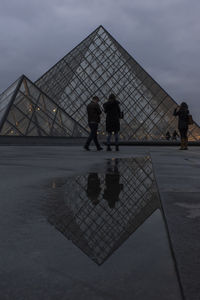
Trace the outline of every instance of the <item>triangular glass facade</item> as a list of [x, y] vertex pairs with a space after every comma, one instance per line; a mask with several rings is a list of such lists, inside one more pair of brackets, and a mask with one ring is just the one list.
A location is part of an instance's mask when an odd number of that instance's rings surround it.
[[75, 121], [61, 108], [45, 94], [34, 84], [29, 79], [23, 76], [15, 83], [1, 96], [3, 100], [2, 103], [6, 103], [2, 107], [1, 114], [2, 122], [0, 130], [0, 135], [11, 135], [34, 136], [63, 136], [72, 137], [70, 136], [78, 137], [87, 136], [87, 131], [83, 128]]
[[[94, 32], [39, 79], [36, 84], [52, 97], [53, 96], [55, 100], [64, 110], [83, 126], [87, 128], [87, 123], [86, 106], [94, 94], [100, 97], [102, 103], [106, 101], [110, 93], [115, 93], [120, 103], [125, 116], [121, 123], [121, 140], [147, 140], [158, 141], [165, 139], [165, 135], [167, 131], [173, 132], [177, 127], [177, 120], [173, 115], [174, 108], [178, 105], [175, 102], [152, 78], [119, 44], [101, 25]], [[189, 140], [200, 140], [200, 128], [195, 124], [189, 127]], [[105, 135], [105, 117], [103, 115], [99, 130], [99, 135]]]
[[5, 118], [12, 102], [12, 100], [16, 92], [17, 88], [21, 82], [21, 79], [19, 79], [16, 81], [0, 95], [0, 129], [3, 124], [5, 120]]
[[[27, 101], [19, 101], [23, 112], [23, 117], [12, 105], [12, 112], [8, 113], [13, 93], [18, 83], [16, 82], [0, 96], [0, 125], [1, 130], [0, 134], [7, 135], [12, 134], [17, 135], [21, 135], [77, 136], [85, 136], [88, 130], [86, 106], [90, 101], [93, 95], [97, 95], [100, 99], [102, 104], [106, 101], [110, 93], [114, 93], [121, 104], [121, 108], [124, 113], [124, 118], [121, 122], [120, 141], [154, 141], [157, 143], [165, 139], [165, 135], [167, 131], [172, 132], [177, 129], [177, 119], [173, 115], [174, 108], [178, 105], [160, 86], [127, 52], [102, 26], [100, 26], [35, 82], [34, 88], [31, 89], [33, 94], [41, 93], [40, 99], [36, 98], [33, 102], [34, 104], [31, 109], [37, 109], [37, 100], [41, 107], [41, 114], [26, 109], [27, 104], [32, 95], [25, 94]], [[200, 127], [196, 124], [189, 126], [189, 141], [200, 141]], [[103, 112], [98, 134], [101, 137], [105, 137], [105, 115]], [[45, 101], [52, 107], [57, 105], [59, 113], [56, 113], [57, 119], [54, 124], [54, 118]], [[14, 129], [17, 123], [21, 123], [21, 129], [18, 127]], [[2, 130], [2, 125], [5, 121], [5, 116], [9, 117], [4, 125]], [[66, 118], [57, 116], [62, 113]], [[42, 98], [48, 99], [43, 102]], [[23, 104], [26, 106], [22, 109]]]

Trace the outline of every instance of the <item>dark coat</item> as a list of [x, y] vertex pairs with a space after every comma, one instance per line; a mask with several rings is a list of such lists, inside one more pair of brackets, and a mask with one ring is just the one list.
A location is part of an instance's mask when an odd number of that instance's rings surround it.
[[120, 112], [119, 102], [116, 100], [111, 100], [113, 101], [108, 101], [103, 105], [104, 109], [104, 111], [106, 114], [106, 131], [109, 132], [119, 132], [120, 130], [120, 116], [121, 110]]
[[101, 110], [99, 104], [92, 101], [92, 102], [87, 105], [88, 121], [88, 123], [98, 123], [100, 122], [100, 118]]
[[187, 130], [188, 128], [188, 120], [189, 110], [187, 109], [179, 109], [178, 112], [176, 108], [174, 111], [174, 116], [178, 116], [179, 117], [178, 122], [178, 129], [181, 130]]

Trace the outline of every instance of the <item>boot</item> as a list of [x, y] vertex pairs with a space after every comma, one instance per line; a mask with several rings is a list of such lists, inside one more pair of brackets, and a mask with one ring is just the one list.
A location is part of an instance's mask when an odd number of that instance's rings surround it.
[[179, 150], [184, 150], [184, 140], [185, 139], [181, 138], [181, 144]]
[[119, 151], [119, 147], [120, 146], [116, 145], [115, 146], [116, 151]]
[[83, 148], [88, 151], [90, 151], [89, 147], [87, 146], [89, 145], [84, 145], [84, 147]]
[[103, 149], [100, 145], [97, 149], [97, 151], [99, 151], [103, 150]]
[[111, 145], [107, 145], [107, 151], [112, 151], [112, 150], [110, 146]]

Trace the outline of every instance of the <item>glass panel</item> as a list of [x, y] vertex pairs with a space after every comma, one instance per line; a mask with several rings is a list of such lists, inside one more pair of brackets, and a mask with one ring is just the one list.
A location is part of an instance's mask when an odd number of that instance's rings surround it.
[[13, 95], [15, 91], [20, 79], [19, 79], [15, 82], [7, 89], [0, 95], [0, 126], [2, 121], [3, 121], [3, 117], [9, 105]]

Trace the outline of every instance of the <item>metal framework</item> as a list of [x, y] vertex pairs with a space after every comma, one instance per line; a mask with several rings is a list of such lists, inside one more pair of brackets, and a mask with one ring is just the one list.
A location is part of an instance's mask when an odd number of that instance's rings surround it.
[[[110, 93], [114, 93], [119, 101], [125, 116], [121, 123], [121, 133], [120, 137], [122, 141], [136, 140], [141, 141], [159, 141], [165, 139], [165, 135], [167, 131], [172, 132], [177, 129], [177, 121], [173, 114], [174, 109], [177, 105], [174, 101], [160, 86], [127, 52], [101, 25], [90, 35], [39, 79], [35, 83], [48, 94], [83, 127], [87, 128], [87, 123], [86, 106], [94, 95], [100, 96], [101, 102], [105, 102]], [[200, 129], [196, 123], [189, 127], [189, 141], [196, 141], [200, 139]], [[105, 116], [103, 115], [99, 130], [99, 136], [105, 136]]]
[[[51, 109], [46, 111], [46, 104], [40, 108], [43, 113], [43, 120], [39, 117], [39, 124], [35, 116], [40, 113], [34, 111], [33, 117], [30, 117], [32, 111], [27, 111], [26, 104], [28, 100], [21, 103], [20, 108], [24, 115], [25, 123], [35, 122], [36, 127], [40, 126], [40, 130], [32, 129], [27, 129], [30, 125], [23, 125], [26, 129], [21, 129], [15, 124], [22, 123], [22, 116], [18, 113], [13, 116], [14, 106], [10, 106], [12, 97], [18, 82], [16, 82], [0, 96], [0, 120], [1, 128], [0, 135], [33, 135], [70, 136], [74, 137], [79, 136], [84, 136], [88, 130], [86, 106], [90, 101], [93, 95], [97, 95], [100, 99], [102, 104], [106, 101], [110, 93], [114, 93], [121, 104], [121, 108], [124, 113], [124, 118], [121, 122], [121, 126], [120, 137], [121, 141], [154, 141], [157, 143], [165, 139], [165, 135], [167, 131], [172, 132], [177, 129], [177, 120], [173, 115], [173, 111], [177, 104], [160, 86], [128, 53], [102, 26], [100, 26], [35, 82], [34, 89], [34, 94], [37, 89], [46, 100], [54, 106], [65, 115], [71, 125], [66, 125], [67, 130], [63, 130], [62, 120], [58, 121], [60, 113], [56, 113], [57, 118], [54, 129], [54, 115], [50, 115], [50, 126], [45, 116], [50, 114]], [[200, 127], [195, 123], [189, 127], [189, 141], [200, 141]], [[105, 115], [102, 113], [102, 118], [98, 133], [100, 137], [105, 137]], [[42, 103], [42, 99], [36, 98], [32, 109], [37, 107], [36, 102]], [[30, 98], [25, 89], [26, 100]], [[78, 132], [71, 128], [74, 126], [78, 128]], [[4, 117], [9, 115], [9, 120]], [[8, 112], [12, 107], [12, 113]], [[31, 81], [26, 78], [29, 83]]]
[[156, 209], [160, 208], [160, 203], [158, 194], [156, 189], [151, 160], [149, 156], [144, 157], [108, 160], [105, 172], [95, 173], [95, 172], [70, 178], [63, 184], [63, 194], [61, 194], [60, 182], [53, 181], [51, 186], [55, 189], [58, 183], [59, 197], [55, 192], [55, 197], [48, 204], [48, 221], [68, 239], [70, 240], [97, 264], [100, 265], [116, 250], [123, 244], [126, 240]]

